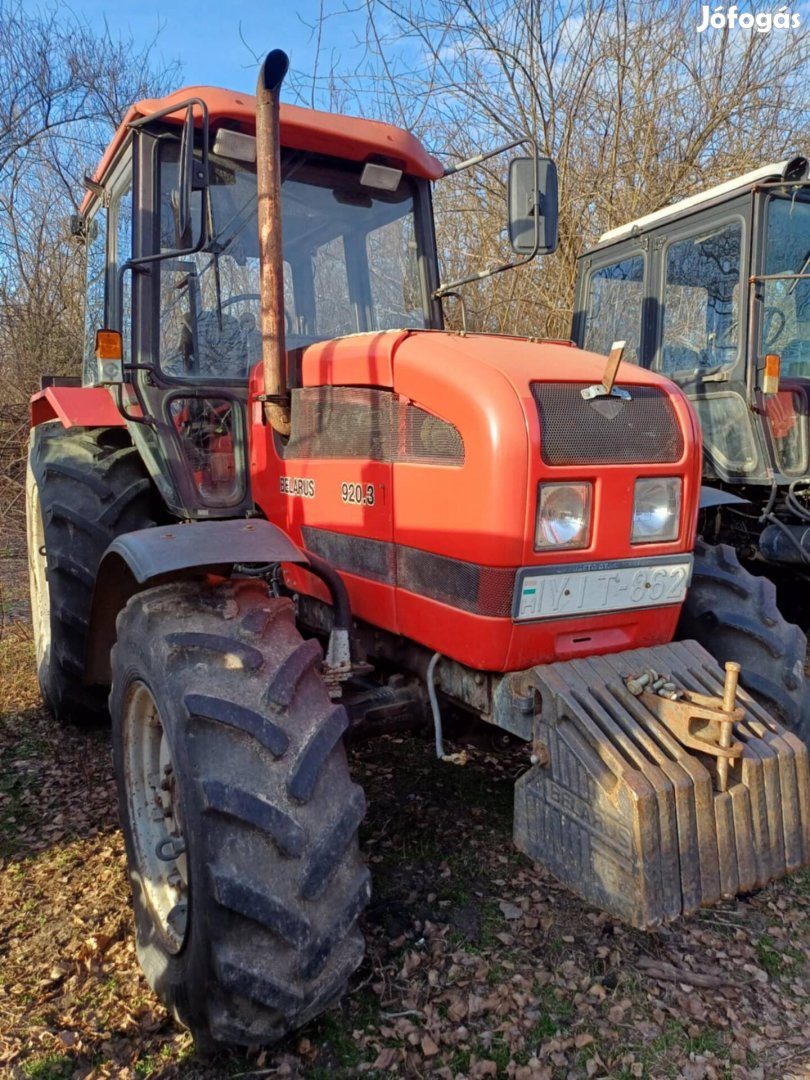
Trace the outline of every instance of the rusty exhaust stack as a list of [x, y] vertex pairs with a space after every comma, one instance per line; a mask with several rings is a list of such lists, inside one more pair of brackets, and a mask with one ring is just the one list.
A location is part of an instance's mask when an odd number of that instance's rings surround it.
[[289, 57], [281, 50], [273, 50], [266, 57], [259, 72], [256, 95], [257, 176], [261, 309], [262, 351], [265, 419], [283, 437], [290, 434], [290, 414], [289, 395], [286, 382], [286, 360], [282, 249], [279, 101], [281, 84], [289, 68]]

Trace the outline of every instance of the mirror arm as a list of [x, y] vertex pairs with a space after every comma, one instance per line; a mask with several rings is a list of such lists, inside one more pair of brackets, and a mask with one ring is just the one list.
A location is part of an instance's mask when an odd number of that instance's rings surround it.
[[[534, 250], [528, 255], [517, 261], [503, 264], [476, 273], [439, 286], [431, 295], [433, 299], [441, 299], [454, 291], [461, 286], [473, 282], [483, 280], [508, 270], [518, 268], [528, 263], [536, 256], [539, 244], [536, 239]], [[534, 232], [538, 233], [538, 225], [536, 220]]]
[[510, 262], [440, 285], [431, 295], [432, 299], [437, 300], [446, 296], [462, 286], [473, 282], [483, 280], [503, 272], [523, 266], [534, 259], [538, 252], [540, 244], [539, 224], [540, 220], [539, 207], [540, 194], [539, 189], [539, 168], [537, 144], [535, 138], [528, 134], [486, 153], [478, 155], [445, 170], [443, 177], [456, 173], [516, 147], [527, 144], [531, 147], [534, 173], [534, 190], [535, 194], [534, 215], [534, 246], [530, 253], [518, 261]]
[[493, 150], [473, 157], [454, 165], [447, 167], [442, 174], [442, 178], [454, 174], [492, 158], [518, 146], [529, 143], [534, 151], [536, 158], [537, 152], [536, 140], [532, 137], [527, 135], [500, 146]]

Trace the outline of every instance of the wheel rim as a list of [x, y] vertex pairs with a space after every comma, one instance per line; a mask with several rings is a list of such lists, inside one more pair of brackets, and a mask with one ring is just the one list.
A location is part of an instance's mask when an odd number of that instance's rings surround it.
[[125, 780], [134, 851], [133, 873], [151, 912], [154, 926], [167, 952], [178, 953], [183, 946], [187, 932], [189, 896], [188, 868], [177, 781], [170, 749], [157, 706], [149, 689], [143, 682], [136, 681], [129, 687], [124, 708], [123, 727]]
[[27, 542], [33, 631], [36, 659], [39, 667], [50, 648], [51, 631], [50, 624], [50, 599], [47, 575], [47, 563], [44, 526], [38, 489], [33, 473], [29, 464], [27, 478]]

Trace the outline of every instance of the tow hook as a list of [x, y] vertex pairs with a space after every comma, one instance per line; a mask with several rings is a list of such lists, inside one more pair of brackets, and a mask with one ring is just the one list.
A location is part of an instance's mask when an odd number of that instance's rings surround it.
[[733, 739], [733, 723], [743, 720], [744, 710], [736, 705], [736, 696], [740, 670], [740, 664], [730, 661], [725, 664], [725, 679], [722, 698], [679, 689], [670, 676], [650, 670], [625, 678], [626, 688], [645, 705], [684, 747], [711, 755], [717, 759], [715, 782], [717, 791], [724, 792], [728, 789], [729, 764], [743, 755], [743, 744]]

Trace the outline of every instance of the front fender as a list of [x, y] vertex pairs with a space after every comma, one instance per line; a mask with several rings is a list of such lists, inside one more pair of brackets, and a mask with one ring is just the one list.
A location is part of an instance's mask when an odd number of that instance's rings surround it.
[[309, 563], [307, 556], [280, 528], [265, 520], [255, 519], [247, 521], [240, 519], [159, 526], [124, 534], [116, 538], [103, 555], [96, 578], [91, 608], [85, 660], [84, 682], [106, 684], [110, 683], [110, 653], [116, 637], [115, 625], [117, 616], [132, 595], [158, 584], [210, 574], [228, 575], [235, 564]]
[[712, 508], [723, 505], [751, 505], [749, 500], [719, 488], [710, 487], [702, 484], [700, 492], [700, 501], [699, 508], [702, 510]]

